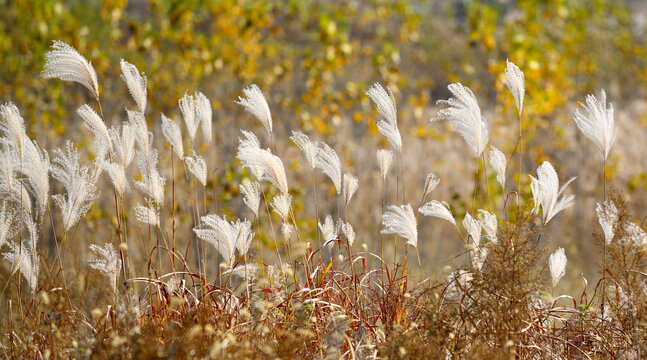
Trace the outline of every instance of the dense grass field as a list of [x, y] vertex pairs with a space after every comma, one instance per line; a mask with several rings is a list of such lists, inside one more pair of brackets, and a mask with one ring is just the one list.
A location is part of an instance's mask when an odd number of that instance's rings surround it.
[[[21, 14], [28, 4], [6, 3], [0, 47], [3, 56], [0, 114], [0, 313], [0, 354], [7, 358], [204, 358], [635, 359], [647, 357], [647, 233], [644, 229], [644, 103], [645, 55], [641, 49], [635, 3], [560, 1], [548, 4], [521, 1], [517, 5], [393, 3], [371, 1], [364, 4], [276, 2], [215, 1], [202, 4], [155, 2], [148, 4], [43, 3], [31, 19]], [[98, 18], [80, 31], [66, 30], [82, 11], [97, 10]], [[38, 34], [19, 34], [17, 27], [30, 21], [38, 24]], [[606, 40], [607, 56], [590, 51], [592, 41]]]

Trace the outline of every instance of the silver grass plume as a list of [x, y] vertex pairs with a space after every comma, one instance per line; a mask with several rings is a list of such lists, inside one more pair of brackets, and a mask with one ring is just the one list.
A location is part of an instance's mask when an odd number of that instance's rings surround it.
[[300, 131], [292, 131], [292, 135], [290, 138], [295, 145], [301, 150], [307, 161], [310, 169], [314, 169], [316, 166], [317, 144], [312, 142], [307, 135]]
[[207, 166], [205, 161], [203, 157], [194, 153], [192, 157], [185, 157], [184, 160], [191, 174], [196, 177], [203, 187], [206, 187], [207, 179]]
[[265, 128], [270, 136], [272, 133], [272, 118], [269, 106], [263, 94], [256, 84], [252, 84], [251, 86], [242, 90], [246, 98], [240, 97], [234, 103], [243, 106], [244, 110], [256, 118]]
[[496, 215], [492, 213], [485, 210], [479, 209], [478, 214], [479, 222], [484, 232], [485, 230], [486, 237], [491, 243], [496, 244], [498, 243], [497, 232], [497, 228], [498, 228]]
[[291, 224], [284, 222], [281, 227], [281, 232], [283, 235], [285, 239], [289, 239], [290, 235], [295, 231], [295, 227]]
[[480, 222], [472, 218], [470, 214], [466, 213], [464, 219], [462, 223], [466, 230], [471, 241], [472, 248], [471, 257], [472, 264], [476, 269], [481, 270], [484, 264], [487, 254], [487, 248], [480, 246], [481, 234], [481, 230], [482, 230]]
[[129, 91], [138, 108], [140, 113], [144, 114], [147, 103], [147, 78], [141, 74], [139, 72], [135, 65], [129, 63], [121, 58], [120, 65], [122, 73], [121, 77], [126, 84]]
[[490, 166], [494, 169], [497, 175], [497, 180], [503, 189], [505, 189], [506, 177], [506, 169], [507, 163], [505, 155], [497, 148], [491, 144], [491, 149], [489, 153], [489, 162]]
[[639, 226], [631, 222], [625, 222], [624, 229], [625, 235], [622, 240], [625, 243], [629, 243], [629, 244], [643, 249], [643, 250], [647, 249], [647, 233]]
[[135, 208], [135, 216], [138, 222], [145, 224], [156, 226], [159, 226], [159, 218], [158, 211], [150, 203], [149, 206], [145, 206], [137, 205]]
[[565, 274], [565, 268], [567, 263], [567, 259], [563, 248], [559, 248], [559, 249], [549, 256], [549, 268], [552, 280], [552, 287], [555, 288], [559, 281]]
[[200, 125], [200, 119], [196, 113], [196, 102], [194, 96], [188, 94], [186, 91], [183, 96], [179, 101], [179, 106], [182, 113], [189, 136], [192, 142], [195, 141], [195, 138], [198, 126]]
[[376, 153], [378, 163], [380, 170], [381, 176], [384, 181], [392, 162], [393, 156], [393, 151], [383, 149], [379, 149]]
[[0, 124], [0, 128], [12, 149], [14, 149], [18, 154], [22, 156], [23, 150], [23, 142], [25, 138], [25, 127], [24, 120], [21, 115], [18, 108], [11, 101], [3, 105], [0, 105], [0, 116], [2, 116], [3, 120]]
[[157, 150], [152, 150], [148, 157], [142, 152], [138, 152], [138, 163], [142, 178], [142, 181], [135, 182], [135, 186], [157, 204], [162, 204], [164, 197], [164, 187], [165, 179], [161, 177], [157, 168], [158, 158], [158, 154]]
[[397, 126], [397, 111], [396, 102], [391, 89], [387, 87], [386, 91], [379, 83], [375, 83], [366, 93], [376, 105], [378, 111], [382, 117], [377, 123], [378, 130], [382, 135], [386, 137], [393, 149], [400, 154], [402, 153], [402, 142], [400, 133]]
[[602, 159], [606, 161], [609, 152], [617, 134], [617, 129], [614, 124], [614, 110], [611, 103], [607, 106], [605, 90], [601, 89], [599, 99], [592, 95], [586, 95], [586, 104], [581, 104], [583, 108], [583, 113], [577, 108], [574, 116], [574, 120], [577, 126], [582, 132], [586, 136], [594, 143], [600, 152]]
[[229, 266], [233, 266], [235, 259], [237, 249], [240, 255], [244, 255], [248, 250], [254, 234], [251, 230], [251, 223], [246, 220], [244, 221], [228, 222], [225, 217], [221, 217], [213, 214], [201, 217], [200, 226], [193, 229], [197, 237], [213, 245], [216, 249], [223, 257]]
[[13, 230], [14, 212], [7, 208], [7, 204], [8, 205], [6, 201], [3, 201], [0, 207], [0, 251], [4, 245], [9, 238], [13, 235]]
[[96, 73], [92, 65], [71, 46], [61, 41], [54, 41], [50, 51], [45, 54], [46, 62], [43, 70], [41, 74], [44, 79], [57, 78], [66, 81], [72, 81], [80, 84], [90, 90], [93, 96], [97, 99], [99, 98], [99, 88]]
[[348, 205], [352, 197], [356, 191], [358, 187], [358, 178], [351, 174], [347, 173], [343, 175], [343, 187], [342, 196], [345, 200], [345, 204]]
[[146, 157], [149, 156], [151, 152], [152, 148], [152, 140], [153, 134], [149, 131], [147, 123], [143, 115], [136, 111], [132, 111], [127, 109], [127, 114], [129, 121], [130, 128], [135, 141], [140, 151], [144, 153]]
[[258, 265], [254, 264], [240, 264], [232, 269], [224, 271], [222, 274], [226, 276], [231, 275], [232, 276], [236, 276], [241, 278], [245, 281], [251, 281], [255, 280], [258, 274]]
[[342, 232], [347, 239], [348, 241], [349, 246], [353, 246], [355, 239], [355, 232], [352, 227], [350, 223], [342, 223], [341, 228]]
[[509, 89], [513, 96], [518, 110], [519, 116], [521, 116], [522, 111], [525, 92], [525, 86], [524, 75], [517, 65], [507, 60], [506, 61], [506, 65], [505, 74], [506, 78], [504, 81], [505, 86]]
[[618, 212], [616, 207], [613, 201], [607, 200], [602, 204], [598, 203], [596, 207], [596, 211], [600, 225], [602, 227], [606, 244], [610, 244], [613, 239], [614, 235], [614, 228], [618, 220]]
[[335, 150], [322, 141], [317, 148], [317, 151], [315, 164], [317, 168], [321, 169], [323, 173], [329, 177], [335, 186], [338, 195], [342, 189], [342, 173], [341, 162]]
[[284, 223], [289, 223], [289, 213], [291, 205], [292, 197], [293, 196], [282, 194], [281, 195], [275, 196], [273, 200], [270, 205], [276, 213], [280, 216]]
[[161, 116], [162, 124], [162, 132], [164, 136], [171, 146], [173, 150], [180, 159], [184, 159], [184, 152], [181, 131], [178, 125], [174, 121], [162, 114]]
[[109, 132], [102, 118], [88, 105], [84, 104], [77, 109], [77, 113], [84, 121], [85, 126], [92, 132], [95, 137], [95, 150], [99, 159], [105, 158], [105, 151], [101, 151], [106, 148], [111, 154], [113, 151], [113, 147]]
[[79, 154], [70, 141], [67, 141], [65, 151], [59, 149], [53, 150], [57, 157], [53, 160], [52, 171], [52, 176], [63, 184], [66, 190], [66, 195], [60, 194], [52, 196], [53, 200], [57, 204], [61, 211], [65, 232], [69, 231], [86, 213], [89, 209], [92, 203], [98, 199], [97, 189], [96, 185], [99, 172], [95, 171], [91, 174], [88, 167], [79, 165]]
[[130, 125], [126, 122], [122, 123], [121, 132], [117, 128], [112, 127], [108, 130], [115, 152], [117, 158], [115, 160], [122, 164], [124, 168], [129, 166], [134, 158], [134, 151], [135, 137], [133, 136], [133, 132]]
[[128, 182], [123, 164], [119, 163], [112, 163], [107, 161], [103, 161], [100, 166], [109, 176], [114, 188], [119, 196], [121, 197], [131, 189]]
[[422, 197], [423, 199], [428, 195], [436, 188], [440, 181], [439, 177], [433, 173], [429, 173], [426, 177], [423, 191], [423, 195]]
[[[24, 146], [23, 158], [22, 161], [17, 161], [14, 165], [14, 169], [21, 169], [23, 174], [26, 178], [29, 185], [28, 189], [36, 201], [40, 214], [44, 214], [47, 206], [50, 185], [49, 180], [50, 162], [48, 154], [45, 150], [41, 150], [35, 141], [31, 141], [24, 135], [25, 139], [23, 140]], [[20, 162], [23, 165], [19, 167]]]
[[203, 135], [208, 145], [212, 143], [212, 110], [211, 103], [207, 97], [201, 92], [198, 92], [195, 98], [196, 106], [196, 115], [200, 124], [201, 124], [202, 128]]
[[[242, 149], [261, 149], [260, 143], [257, 137], [253, 133], [249, 131], [241, 130], [243, 134], [244, 138], [239, 138], [239, 144], [238, 149], [239, 153]], [[256, 178], [260, 180], [263, 175], [262, 169], [249, 165], [243, 164], [243, 166], [248, 168], [248, 169]]]
[[536, 213], [541, 205], [543, 216], [543, 225], [547, 224], [551, 219], [561, 211], [571, 206], [574, 200], [574, 195], [561, 196], [566, 187], [576, 178], [574, 177], [570, 179], [559, 188], [559, 181], [557, 173], [554, 168], [549, 162], [545, 161], [537, 170], [537, 179], [531, 175], [531, 188], [535, 204], [532, 211]]
[[419, 212], [426, 216], [436, 217], [442, 219], [446, 220], [456, 225], [454, 217], [449, 208], [449, 205], [445, 202], [440, 202], [436, 200], [432, 200], [419, 208]]
[[12, 267], [11, 271], [12, 275], [18, 271], [23, 275], [29, 285], [32, 294], [36, 292], [38, 282], [39, 262], [39, 255], [31, 249], [26, 247], [23, 243], [18, 244], [12, 241], [8, 243], [9, 251], [2, 254], [4, 259], [11, 263]]
[[118, 276], [122, 264], [117, 252], [111, 243], [107, 243], [102, 247], [95, 244], [90, 244], [89, 247], [98, 257], [90, 260], [88, 262], [89, 267], [102, 273], [107, 277], [111, 284], [112, 291], [116, 291]]
[[288, 185], [283, 164], [280, 158], [274, 155], [268, 150], [261, 149], [251, 145], [244, 140], [240, 140], [238, 149], [237, 158], [242, 162], [244, 166], [252, 170], [256, 175], [260, 174], [259, 181], [268, 181], [274, 184], [284, 195], [288, 195]]
[[260, 184], [256, 181], [248, 181], [240, 185], [239, 188], [243, 196], [243, 200], [244, 204], [248, 206], [253, 212], [257, 218], [260, 204], [261, 192], [261, 188]]
[[451, 107], [440, 110], [437, 116], [431, 119], [432, 122], [442, 120], [447, 120], [451, 122], [454, 127], [454, 131], [460, 134], [473, 151], [476, 157], [479, 157], [488, 142], [488, 134], [487, 125], [481, 114], [481, 111], [473, 92], [468, 88], [459, 83], [454, 83], [447, 86], [454, 97], [447, 100], [439, 100], [436, 104], [444, 104]]
[[0, 179], [0, 198], [8, 201], [16, 206], [20, 206], [22, 211], [23, 211], [30, 216], [32, 215], [32, 203], [29, 192], [22, 182], [19, 181], [19, 179], [11, 179], [15, 181], [8, 182], [4, 179]]
[[334, 222], [331, 216], [327, 214], [327, 216], [322, 224], [319, 220], [318, 222], [318, 226], [324, 240], [324, 245], [330, 245], [331, 242], [336, 239], [338, 235], [336, 229]]
[[[3, 254], [3, 257], [12, 264], [12, 276], [16, 271], [20, 271], [27, 281], [33, 294], [36, 292], [38, 282], [39, 266], [40, 258], [37, 249], [37, 245], [39, 237], [37, 226], [32, 217], [23, 212], [23, 221], [28, 231], [29, 239], [22, 241], [19, 245], [12, 241], [8, 244], [10, 248], [10, 252]], [[27, 248], [25, 243], [29, 245]]]
[[412, 207], [408, 204], [398, 206], [390, 205], [382, 216], [382, 222], [383, 228], [381, 231], [382, 234], [395, 234], [407, 240], [407, 244], [417, 247], [418, 237], [416, 219]]

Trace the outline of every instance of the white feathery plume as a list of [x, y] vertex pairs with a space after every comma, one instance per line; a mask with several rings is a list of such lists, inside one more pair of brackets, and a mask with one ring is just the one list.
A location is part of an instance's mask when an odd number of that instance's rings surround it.
[[460, 134], [473, 151], [476, 157], [479, 157], [488, 142], [488, 134], [487, 125], [481, 114], [481, 111], [473, 92], [468, 88], [459, 83], [454, 83], [447, 86], [454, 97], [447, 100], [439, 100], [436, 104], [445, 104], [451, 107], [440, 110], [437, 116], [431, 119], [431, 121], [447, 120], [451, 122], [454, 127], [454, 131]]
[[203, 157], [194, 153], [192, 157], [185, 157], [184, 160], [190, 172], [196, 177], [203, 187], [206, 187], [207, 179], [207, 166], [205, 161]]
[[344, 235], [347, 239], [349, 246], [353, 246], [355, 239], [355, 233], [350, 223], [343, 223], [341, 226], [341, 230]]
[[549, 256], [549, 268], [552, 280], [552, 287], [555, 288], [560, 280], [565, 274], [565, 268], [567, 263], [567, 259], [563, 248], [559, 248], [559, 249]]
[[249, 168], [257, 176], [259, 181], [268, 181], [274, 184], [284, 195], [288, 195], [288, 185], [283, 164], [280, 158], [274, 155], [270, 151], [251, 146], [243, 140], [240, 139], [237, 157], [243, 164], [243, 166]]
[[547, 224], [551, 219], [561, 211], [571, 206], [574, 200], [574, 195], [564, 196], [560, 197], [565, 189], [571, 182], [575, 180], [575, 176], [569, 180], [559, 188], [559, 181], [557, 173], [554, 168], [549, 162], [545, 161], [537, 170], [537, 179], [531, 175], [531, 188], [535, 204], [532, 212], [538, 212], [539, 206], [541, 206], [543, 214], [543, 225]]
[[228, 222], [225, 217], [221, 217], [213, 214], [201, 217], [201, 221], [200, 226], [193, 229], [197, 237], [204, 241], [211, 243], [224, 258], [229, 266], [233, 266], [237, 249], [240, 255], [244, 255], [248, 250], [254, 234], [251, 230], [251, 223], [246, 220], [244, 221]]
[[506, 78], [504, 81], [505, 86], [509, 89], [513, 96], [518, 110], [519, 116], [521, 116], [523, 106], [523, 102], [525, 93], [525, 86], [524, 75], [517, 65], [511, 62], [506, 59], [506, 65], [505, 74]]
[[242, 90], [246, 98], [239, 97], [235, 103], [244, 107], [244, 110], [254, 116], [258, 121], [262, 123], [269, 135], [272, 135], [272, 118], [269, 106], [263, 94], [256, 84], [252, 84], [251, 86]]
[[341, 162], [335, 150], [322, 141], [317, 148], [317, 151], [315, 163], [316, 167], [322, 170], [332, 181], [336, 189], [338, 195], [342, 189], [342, 173]]
[[225, 277], [231, 274], [231, 276], [236, 276], [241, 278], [245, 281], [252, 281], [256, 279], [259, 271], [258, 265], [254, 264], [240, 264], [233, 269], [227, 270], [222, 273]]
[[378, 131], [384, 136], [385, 136], [394, 150], [401, 154], [402, 152], [402, 142], [400, 133], [397, 126], [397, 111], [396, 102], [391, 89], [387, 87], [386, 90], [377, 82], [372, 86], [370, 87], [366, 93], [376, 105], [378, 111], [382, 117], [377, 123]]
[[485, 210], [479, 209], [478, 212], [479, 221], [481, 228], [485, 231], [486, 237], [491, 243], [496, 244], [498, 243], [497, 232], [497, 228], [498, 228], [496, 215], [492, 213]]
[[13, 233], [14, 212], [7, 208], [7, 202], [3, 201], [0, 207], [0, 251], [4, 245]]
[[347, 173], [343, 175], [343, 188], [342, 195], [345, 201], [345, 204], [348, 205], [352, 197], [356, 191], [358, 187], [358, 178], [351, 174]]
[[96, 244], [90, 244], [89, 247], [99, 258], [89, 260], [88, 263], [89, 267], [102, 273], [108, 278], [111, 284], [111, 288], [116, 291], [120, 268], [121, 268], [122, 264], [117, 252], [111, 243], [107, 243], [102, 247]]
[[93, 95], [97, 100], [99, 97], [99, 88], [96, 73], [91, 64], [72, 47], [65, 43], [60, 41], [54, 41], [50, 51], [45, 54], [46, 62], [43, 70], [41, 74], [44, 79], [57, 78], [66, 81], [71, 81], [76, 82], [86, 87]]
[[416, 219], [413, 210], [409, 204], [398, 206], [390, 205], [382, 216], [382, 222], [383, 228], [381, 231], [382, 234], [396, 234], [407, 240], [407, 244], [417, 247], [418, 236]]
[[122, 73], [121, 77], [126, 84], [129, 91], [133, 99], [136, 103], [140, 113], [144, 114], [147, 103], [147, 78], [139, 73], [138, 69], [133, 65], [121, 58], [120, 65]]
[[31, 216], [32, 214], [32, 203], [29, 192], [22, 182], [17, 179], [13, 179], [12, 183], [8, 183], [5, 179], [0, 179], [0, 198], [8, 201], [12, 203], [16, 206], [20, 206], [23, 211], [27, 214]]
[[261, 188], [260, 184], [256, 181], [247, 181], [239, 186], [240, 191], [243, 196], [243, 201], [254, 213], [257, 218], [260, 204], [261, 192]]
[[295, 231], [295, 227], [293, 225], [286, 222], [282, 223], [281, 232], [286, 240], [287, 239], [288, 239], [293, 232]]
[[428, 195], [436, 188], [440, 181], [439, 177], [433, 173], [429, 173], [426, 177], [425, 182], [422, 199], [423, 197], [423, 199]]
[[602, 227], [606, 244], [610, 244], [614, 236], [614, 228], [618, 220], [618, 212], [616, 207], [613, 201], [607, 200], [602, 204], [598, 203], [596, 207], [596, 211], [600, 225]]
[[310, 169], [314, 169], [316, 166], [317, 144], [312, 142], [307, 135], [300, 131], [292, 131], [292, 135], [290, 138], [295, 145], [301, 150], [307, 161]]
[[[28, 189], [32, 195], [36, 200], [40, 214], [43, 215], [46, 209], [49, 195], [49, 173], [50, 163], [48, 154], [45, 150], [41, 150], [35, 141], [29, 140], [24, 134], [23, 146], [24, 144], [23, 160], [13, 165], [14, 169], [21, 170], [23, 174], [26, 178], [29, 185]], [[18, 163], [22, 163], [20, 168]]]
[[23, 243], [18, 244], [15, 242], [11, 241], [7, 243], [9, 251], [2, 254], [4, 259], [11, 263], [11, 271], [12, 275], [19, 271], [27, 281], [30, 287], [32, 294], [35, 293], [38, 283], [39, 261], [39, 255], [31, 249], [25, 247]]
[[471, 258], [472, 264], [476, 269], [481, 270], [484, 264], [487, 254], [487, 248], [480, 246], [481, 234], [481, 230], [482, 230], [480, 222], [472, 218], [470, 214], [466, 213], [464, 219], [462, 223], [465, 228], [467, 232], [473, 248], [471, 254]]
[[162, 124], [162, 132], [164, 136], [171, 146], [173, 150], [180, 159], [184, 158], [184, 151], [182, 139], [181, 131], [179, 127], [174, 121], [162, 114], [161, 116]]
[[113, 163], [106, 161], [102, 161], [100, 167], [101, 165], [102, 170], [106, 171], [109, 176], [114, 187], [120, 197], [130, 190], [130, 189], [123, 164], [119, 163]]
[[197, 115], [196, 110], [196, 101], [194, 96], [188, 94], [186, 91], [183, 96], [179, 101], [179, 106], [182, 113], [189, 136], [192, 142], [195, 141], [195, 138], [198, 126], [200, 125], [200, 119]]
[[0, 122], [0, 128], [12, 149], [14, 149], [21, 156], [23, 152], [23, 142], [25, 138], [25, 127], [24, 120], [15, 104], [9, 102], [3, 105], [0, 105], [0, 114], [4, 121]]
[[126, 108], [131, 131], [139, 150], [143, 152], [145, 156], [149, 156], [152, 149], [152, 140], [153, 134], [148, 130], [148, 126], [143, 114], [136, 111], [132, 111]]
[[384, 182], [385, 179], [393, 159], [393, 151], [383, 149], [379, 149], [376, 154], [378, 163], [380, 170], [381, 176]]
[[145, 224], [156, 226], [159, 226], [159, 220], [158, 211], [151, 206], [152, 205], [146, 206], [137, 205], [135, 208], [135, 216], [138, 222]]
[[61, 210], [64, 228], [67, 233], [86, 213], [89, 209], [92, 203], [97, 200], [99, 196], [96, 188], [98, 172], [96, 171], [91, 174], [88, 167], [79, 165], [79, 154], [70, 141], [68, 139], [65, 150], [59, 149], [53, 150], [57, 156], [53, 161], [51, 172], [53, 177], [62, 183], [66, 190], [66, 195], [60, 194], [51, 197]]
[[95, 137], [95, 151], [97, 151], [98, 158], [102, 159], [106, 156], [99, 150], [107, 148], [111, 154], [113, 151], [113, 147], [109, 132], [103, 120], [88, 104], [84, 104], [77, 109], [77, 114], [83, 118], [85, 126], [92, 132]]
[[436, 217], [442, 219], [446, 220], [456, 225], [454, 217], [450, 210], [449, 205], [445, 202], [440, 202], [436, 200], [432, 200], [419, 208], [419, 212], [426, 216]]
[[[241, 130], [243, 134], [244, 138], [243, 139], [239, 138], [239, 142], [238, 151], [243, 151], [243, 149], [261, 149], [260, 143], [257, 137], [252, 132]], [[256, 178], [260, 180], [263, 175], [262, 169], [253, 166], [249, 164], [243, 164]]]
[[162, 204], [164, 197], [164, 187], [165, 179], [161, 177], [157, 168], [158, 160], [158, 152], [154, 148], [147, 157], [143, 152], [138, 152], [138, 163], [141, 174], [142, 180], [135, 182], [135, 186], [157, 204]]
[[321, 232], [322, 236], [324, 240], [324, 245], [329, 245], [329, 243], [336, 239], [338, 235], [336, 229], [334, 222], [331, 216], [327, 215], [325, 219], [323, 224], [318, 220], [318, 226]]
[[602, 159], [606, 161], [610, 150], [617, 134], [617, 129], [614, 124], [614, 110], [611, 103], [607, 106], [605, 90], [601, 89], [599, 99], [592, 95], [586, 95], [586, 104], [581, 104], [584, 112], [581, 112], [580, 109], [576, 109], [574, 120], [577, 126], [582, 132], [586, 136], [594, 143], [600, 152]]
[[212, 143], [212, 111], [211, 104], [209, 100], [202, 92], [198, 92], [195, 98], [196, 106], [196, 114], [198, 121], [202, 127], [203, 135], [208, 145]]
[[631, 222], [625, 222], [624, 229], [625, 233], [622, 240], [625, 242], [630, 242], [631, 244], [641, 248], [647, 248], [647, 233], [639, 226]]
[[505, 156], [499, 149], [492, 145], [491, 144], [491, 149], [489, 153], [489, 162], [490, 166], [494, 169], [497, 175], [497, 180], [504, 190], [505, 189], [506, 177], [505, 173], [506, 171], [507, 161]]
[[280, 216], [284, 223], [289, 222], [289, 213], [291, 205], [292, 197], [293, 196], [283, 194], [275, 196], [273, 200], [270, 205], [276, 213]]
[[135, 138], [131, 129], [131, 126], [125, 122], [122, 125], [121, 132], [112, 126], [108, 131], [117, 157], [115, 160], [121, 163], [125, 169], [129, 166], [134, 158], [134, 150]]

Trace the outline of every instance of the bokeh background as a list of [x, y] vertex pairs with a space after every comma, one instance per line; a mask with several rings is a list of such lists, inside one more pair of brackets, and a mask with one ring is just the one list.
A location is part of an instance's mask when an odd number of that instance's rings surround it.
[[[209, 170], [217, 173], [208, 183], [208, 210], [246, 218], [252, 215], [243, 207], [238, 185], [248, 176], [234, 159], [240, 128], [254, 131], [267, 144], [262, 126], [233, 103], [243, 88], [255, 82], [264, 91], [273, 113], [277, 151], [284, 161], [303, 235], [309, 242], [316, 238], [312, 191], [303, 158], [289, 140], [290, 130], [301, 129], [315, 139], [326, 141], [341, 155], [345, 171], [359, 176], [360, 188], [350, 205], [350, 217], [360, 244], [365, 243], [369, 251], [379, 252], [380, 182], [375, 150], [389, 146], [376, 129], [377, 112], [364, 91], [376, 81], [391, 87], [398, 102], [399, 127], [404, 139], [403, 181], [409, 202], [417, 206], [426, 174], [433, 170], [442, 180], [430, 198], [448, 201], [459, 220], [471, 203], [474, 162], [465, 144], [446, 124], [428, 122], [438, 112], [435, 101], [448, 98], [447, 83], [460, 82], [474, 90], [489, 126], [491, 142], [509, 155], [514, 147], [519, 125], [513, 100], [503, 83], [506, 58], [518, 65], [525, 74], [527, 91], [522, 122], [524, 138], [524, 173], [532, 173], [543, 160], [551, 160], [562, 178], [579, 177], [568, 189], [576, 195], [576, 204], [552, 221], [542, 239], [548, 251], [563, 246], [569, 259], [566, 278], [560, 285], [565, 292], [578, 292], [580, 273], [595, 282], [600, 263], [592, 232], [599, 227], [593, 208], [602, 199], [601, 160], [594, 145], [578, 132], [572, 119], [577, 103], [603, 87], [615, 108], [619, 133], [608, 163], [608, 181], [628, 197], [637, 223], [647, 214], [646, 106], [647, 62], [647, 3], [638, 0], [400, 1], [255, 1], [233, 0], [207, 1], [86, 1], [0, 0], [0, 102], [15, 101], [27, 122], [29, 134], [50, 152], [70, 138], [92, 159], [91, 138], [74, 109], [92, 98], [81, 86], [40, 78], [45, 54], [54, 39], [67, 42], [93, 63], [98, 74], [103, 108], [110, 126], [127, 120], [125, 108], [134, 106], [120, 77], [119, 60], [123, 58], [137, 66], [148, 78], [148, 109], [146, 115], [166, 164], [171, 160], [160, 130], [161, 112], [181, 122], [177, 101], [185, 91], [205, 93], [214, 107], [214, 145], [196, 144], [197, 152], [208, 156]], [[464, 264], [463, 245], [452, 227], [438, 219], [421, 219], [419, 244], [425, 272], [441, 277], [448, 267]], [[109, 195], [93, 206], [75, 239], [82, 259], [89, 242], [111, 241], [115, 235]], [[330, 200], [321, 204], [320, 215], [336, 214], [337, 206], [331, 184], [320, 175], [320, 201], [328, 191]], [[396, 203], [394, 171], [386, 184], [386, 204]], [[500, 210], [503, 198], [490, 170], [493, 201]], [[188, 237], [194, 221], [189, 214], [180, 219], [180, 228]], [[528, 206], [532, 206], [528, 185], [522, 189]], [[144, 200], [133, 190], [132, 206]], [[51, 229], [44, 231], [45, 244], [52, 239]], [[515, 185], [517, 176], [510, 172], [507, 181]], [[51, 193], [63, 192], [57, 183]], [[170, 178], [170, 166], [162, 174]], [[190, 199], [191, 186], [184, 189]]]

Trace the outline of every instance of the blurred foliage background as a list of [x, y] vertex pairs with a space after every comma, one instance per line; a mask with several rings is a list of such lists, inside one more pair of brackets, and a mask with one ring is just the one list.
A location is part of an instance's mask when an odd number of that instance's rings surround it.
[[[392, 87], [399, 104], [399, 127], [405, 138], [405, 183], [416, 189], [421, 187], [426, 173], [431, 170], [441, 175], [441, 185], [432, 198], [450, 201], [459, 214], [471, 198], [473, 163], [463, 150], [465, 146], [441, 124], [429, 124], [429, 118], [436, 114], [435, 101], [448, 98], [447, 84], [459, 81], [473, 89], [489, 123], [492, 143], [510, 155], [519, 129], [513, 99], [502, 83], [506, 58], [518, 65], [525, 74], [527, 91], [522, 122], [525, 146], [524, 173], [533, 172], [542, 160], [553, 159], [561, 178], [579, 176], [575, 186], [578, 205], [554, 225], [549, 247], [564, 246], [569, 256], [578, 255], [570, 272], [574, 280], [578, 270], [592, 275], [598, 267], [588, 254], [593, 251], [591, 232], [597, 225], [593, 209], [601, 194], [600, 163], [592, 144], [578, 134], [571, 120], [576, 105], [585, 95], [605, 88], [616, 109], [620, 133], [608, 167], [612, 184], [630, 193], [638, 219], [647, 214], [647, 208], [637, 202], [646, 195], [647, 175], [642, 154], [647, 113], [643, 111], [647, 76], [647, 52], [645, 47], [646, 7], [642, 1], [585, 0], [409, 1], [303, 1], [299, 0], [133, 1], [117, 0], [95, 1], [0, 0], [0, 101], [15, 101], [29, 125], [30, 134], [48, 149], [60, 146], [62, 135], [84, 145], [80, 132], [87, 135], [74, 109], [92, 98], [77, 85], [40, 79], [45, 53], [55, 39], [67, 42], [93, 63], [98, 75], [105, 114], [111, 125], [126, 119], [125, 106], [133, 106], [120, 77], [119, 60], [125, 58], [148, 76], [148, 119], [159, 132], [160, 112], [179, 118], [177, 102], [184, 92], [202, 91], [213, 101], [217, 157], [219, 201], [229, 209], [241, 203], [236, 188], [242, 177], [233, 159], [240, 127], [260, 130], [260, 126], [233, 103], [243, 87], [255, 82], [265, 92], [273, 112], [276, 138], [284, 144], [278, 150], [292, 170], [299, 170], [301, 158], [287, 140], [291, 130], [299, 128], [335, 147], [352, 173], [359, 174], [361, 187], [376, 184], [375, 149], [387, 146], [376, 130], [377, 113], [364, 92], [375, 80]], [[431, 270], [447, 265], [447, 256], [461, 250], [459, 240], [443, 240], [444, 224], [422, 224], [423, 234], [435, 234], [433, 244], [421, 244]], [[365, 224], [360, 240], [369, 243], [377, 233], [381, 202], [368, 192], [355, 203], [356, 221]], [[299, 187], [306, 188], [307, 182], [292, 181], [297, 204], [310, 200], [299, 196]], [[315, 230], [313, 214], [305, 213], [306, 225]], [[375, 201], [375, 211], [362, 208], [363, 202]], [[465, 176], [464, 185], [455, 178]]]

